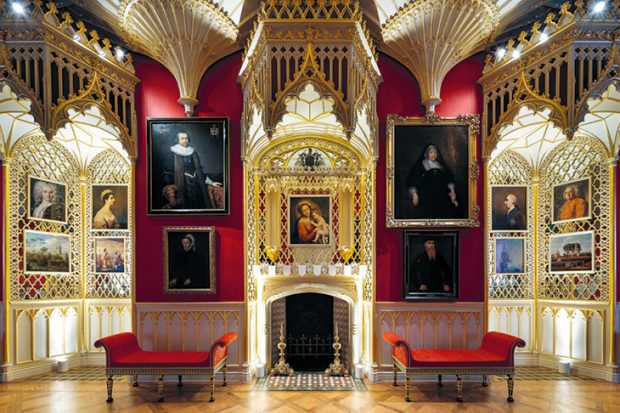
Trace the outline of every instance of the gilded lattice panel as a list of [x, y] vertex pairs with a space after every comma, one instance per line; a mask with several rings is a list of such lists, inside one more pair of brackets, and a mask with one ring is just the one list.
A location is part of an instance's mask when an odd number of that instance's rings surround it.
[[[85, 196], [85, 235], [86, 239], [85, 250], [86, 298], [131, 298], [131, 272], [133, 257], [132, 219], [133, 203], [133, 189], [131, 183], [131, 168], [129, 162], [115, 151], [110, 149], [99, 154], [93, 159], [88, 167], [87, 174], [88, 185]], [[126, 197], [116, 193], [119, 203], [126, 201], [126, 205], [115, 205], [114, 209], [117, 214], [126, 214], [127, 229], [93, 229], [94, 210], [93, 185], [100, 185], [110, 184], [110, 189], [119, 191], [126, 189]], [[123, 240], [124, 251], [121, 255], [123, 271], [102, 271], [97, 269], [96, 260], [97, 252], [95, 248], [96, 239], [112, 238], [116, 240]]]
[[[257, 220], [256, 218], [260, 209], [256, 203], [257, 201], [257, 192], [255, 175], [251, 170], [246, 172], [247, 174], [246, 178], [247, 186], [246, 194], [247, 194], [247, 232], [249, 236], [247, 238], [247, 264], [255, 263], [259, 253], [256, 241], [257, 237]], [[256, 300], [255, 275], [251, 265], [247, 265], [247, 300], [252, 301]], [[258, 236], [264, 236], [264, 234], [259, 234]], [[263, 204], [264, 202], [264, 195], [263, 197]]]
[[[488, 299], [522, 299], [533, 298], [534, 274], [534, 222], [532, 218], [534, 214], [534, 192], [532, 188], [532, 170], [525, 159], [515, 152], [507, 150], [491, 161], [488, 168], [487, 191], [488, 195], [487, 200], [486, 217], [488, 237], [487, 249], [488, 253], [487, 267], [488, 281]], [[494, 186], [527, 186], [527, 210], [522, 212], [529, 218], [527, 222], [527, 230], [518, 232], [506, 230], [496, 231], [492, 230], [493, 199], [492, 194]], [[496, 274], [496, 238], [524, 238], [524, 272], [519, 274]]]
[[[368, 266], [364, 283], [364, 300], [371, 300], [373, 292], [372, 278], [373, 235], [372, 192], [374, 176], [371, 168], [363, 168], [356, 155], [349, 149], [335, 142], [316, 138], [307, 138], [302, 140], [289, 141], [270, 149], [259, 161], [260, 169], [249, 170], [247, 179], [248, 231], [250, 235], [248, 239], [248, 297], [254, 297], [254, 276], [252, 266], [260, 265], [266, 266], [271, 260], [267, 254], [265, 242], [270, 226], [270, 213], [268, 204], [269, 188], [277, 188], [279, 196], [279, 212], [278, 233], [280, 242], [276, 262], [277, 271], [281, 270], [283, 265], [290, 265], [292, 273], [296, 273], [298, 264], [321, 265], [321, 274], [327, 274], [329, 265], [335, 265], [340, 275], [345, 264], [354, 263], [362, 264]], [[331, 196], [331, 217], [330, 226], [331, 243], [324, 245], [288, 245], [291, 225], [291, 214], [289, 200], [291, 196]], [[342, 245], [341, 223], [342, 191], [344, 181], [350, 189], [350, 199], [346, 205], [350, 205], [349, 216], [352, 239], [349, 246], [353, 248], [353, 256], [346, 262], [339, 250]], [[328, 167], [307, 167], [289, 166], [291, 157], [300, 150], [309, 147], [317, 148], [329, 158]]]
[[[18, 140], [9, 164], [10, 181], [9, 186], [9, 239], [7, 243], [9, 247], [8, 259], [10, 263], [10, 286], [11, 302], [21, 301], [61, 299], [73, 299], [81, 297], [82, 287], [80, 272], [82, 259], [81, 240], [81, 205], [79, 167], [70, 154], [59, 143], [47, 141], [43, 136], [29, 136]], [[25, 231], [37, 231], [45, 233], [68, 235], [70, 239], [69, 260], [69, 272], [57, 273], [52, 272], [38, 273], [33, 271], [25, 272]], [[29, 219], [29, 175], [66, 185], [65, 199], [66, 211], [66, 222]]]
[[[609, 299], [610, 256], [614, 253], [610, 249], [611, 226], [610, 205], [610, 192], [615, 188], [610, 188], [608, 164], [605, 150], [598, 140], [587, 137], [576, 137], [572, 141], [563, 143], [553, 150], [543, 164], [541, 170], [539, 205], [538, 270], [539, 277], [538, 296], [542, 299], [605, 301]], [[593, 271], [558, 273], [550, 271], [550, 235], [587, 232], [593, 232]], [[591, 183], [590, 197], [591, 209], [591, 218], [553, 223], [553, 190], [555, 185], [589, 178]]]

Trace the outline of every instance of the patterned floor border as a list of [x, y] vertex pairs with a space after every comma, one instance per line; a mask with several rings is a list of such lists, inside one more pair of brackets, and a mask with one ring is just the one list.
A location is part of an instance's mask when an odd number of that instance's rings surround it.
[[[54, 381], [106, 381], [105, 367], [99, 366], [81, 366], [79, 367], [72, 368], [65, 372], [52, 372], [19, 380], [20, 382], [41, 381], [47, 382]], [[121, 381], [126, 380], [126, 376], [116, 375], [112, 378], [116, 381]]]
[[268, 376], [263, 378], [259, 378], [253, 389], [261, 391], [364, 391], [369, 389], [361, 379], [356, 379], [349, 376], [344, 377], [332, 376], [326, 376], [322, 373], [296, 373], [292, 376]]
[[[572, 374], [564, 374], [554, 369], [542, 366], [523, 366], [521, 367], [516, 367], [515, 376], [515, 380], [542, 381], [603, 381], [592, 377], [578, 375], [574, 373]], [[495, 376], [497, 379], [506, 380], [508, 376]]]

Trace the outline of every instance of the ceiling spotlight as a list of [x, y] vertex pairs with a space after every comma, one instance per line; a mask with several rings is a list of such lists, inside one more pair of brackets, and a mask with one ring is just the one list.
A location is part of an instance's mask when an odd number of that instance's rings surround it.
[[501, 48], [496, 51], [496, 57], [499, 61], [500, 60], [504, 57], [506, 53], [506, 49], [505, 48]]
[[76, 41], [80, 41], [81, 38], [77, 33], [73, 35], [73, 40]]
[[595, 3], [592, 10], [595, 13], [599, 13], [603, 11], [606, 7], [606, 1], [599, 1]]
[[125, 53], [122, 49], [118, 48], [117, 47], [115, 51], [116, 57], [117, 59], [122, 60], [124, 58], [125, 54]]
[[546, 42], [548, 40], [549, 36], [545, 33], [543, 33], [545, 32], [541, 33], [539, 38], [540, 40], [540, 42]]
[[25, 9], [23, 5], [21, 3], [17, 2], [13, 2], [11, 5], [13, 12], [17, 14], [21, 15], [25, 13]]
[[512, 54], [512, 58], [516, 59], [520, 57], [520, 53], [517, 49], [513, 50]]
[[105, 56], [105, 52], [104, 50], [100, 50], [99, 53], [100, 56], [103, 57]]

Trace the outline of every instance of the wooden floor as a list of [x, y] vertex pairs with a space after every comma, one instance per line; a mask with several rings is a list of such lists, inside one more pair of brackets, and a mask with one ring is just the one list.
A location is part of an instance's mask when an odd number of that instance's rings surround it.
[[325, 391], [301, 392], [273, 392], [253, 390], [254, 383], [231, 383], [225, 388], [218, 383], [215, 402], [210, 404], [207, 384], [186, 382], [180, 390], [171, 382], [166, 384], [166, 402], [156, 403], [156, 385], [152, 383], [141, 384], [139, 388], [132, 388], [128, 380], [115, 382], [113, 404], [105, 403], [106, 391], [105, 381], [55, 381], [33, 380], [0, 384], [0, 412], [14, 413], [29, 412], [33, 413], [72, 412], [96, 413], [101, 412], [173, 412], [177, 413], [216, 412], [286, 413], [291, 412], [353, 412], [376, 413], [409, 412], [544, 412], [620, 412], [620, 384], [601, 381], [544, 379], [534, 376], [529, 378], [525, 375], [515, 381], [515, 403], [506, 403], [506, 381], [493, 378], [489, 387], [481, 387], [478, 382], [464, 382], [464, 403], [454, 402], [456, 392], [454, 382], [446, 382], [443, 388], [439, 388], [433, 383], [428, 382], [413, 384], [413, 403], [405, 403], [403, 399], [404, 391], [402, 385], [394, 389], [389, 381], [368, 385], [368, 391], [344, 392]]

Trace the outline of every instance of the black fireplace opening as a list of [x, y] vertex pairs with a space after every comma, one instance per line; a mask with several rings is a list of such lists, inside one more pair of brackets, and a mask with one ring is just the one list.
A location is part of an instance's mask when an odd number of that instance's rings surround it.
[[291, 367], [297, 371], [324, 371], [333, 361], [333, 316], [334, 300], [332, 296], [313, 293], [305, 293], [290, 296], [286, 298], [286, 357]]

